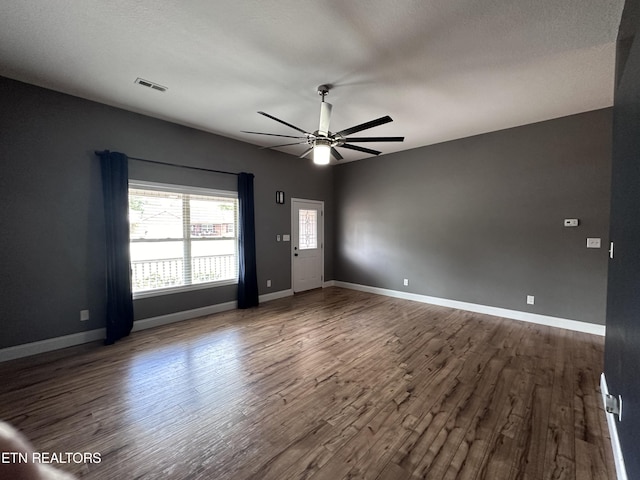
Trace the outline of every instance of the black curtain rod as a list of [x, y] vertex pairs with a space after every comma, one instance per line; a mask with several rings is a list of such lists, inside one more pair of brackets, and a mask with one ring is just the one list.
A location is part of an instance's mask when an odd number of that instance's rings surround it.
[[[193, 170], [209, 172], [238, 176], [239, 173], [225, 171], [198, 167], [188, 166], [173, 163], [150, 160], [141, 158], [131, 157], [126, 156], [128, 159], [133, 160], [162, 165], [188, 169]], [[94, 151], [96, 155], [100, 155], [105, 152], [98, 151]]]

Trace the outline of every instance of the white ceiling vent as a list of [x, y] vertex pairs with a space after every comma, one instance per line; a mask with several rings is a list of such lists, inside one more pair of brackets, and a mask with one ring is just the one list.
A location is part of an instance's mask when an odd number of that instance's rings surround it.
[[135, 81], [134, 83], [140, 84], [140, 85], [157, 90], [161, 92], [164, 92], [169, 88], [153, 82], [138, 77]]

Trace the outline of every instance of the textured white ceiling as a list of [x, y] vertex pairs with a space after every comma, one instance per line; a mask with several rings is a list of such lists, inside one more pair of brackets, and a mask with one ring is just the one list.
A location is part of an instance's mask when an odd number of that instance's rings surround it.
[[[369, 136], [406, 136], [405, 142], [363, 145], [388, 153], [610, 106], [613, 99], [615, 40], [624, 0], [196, 0], [3, 0], [0, 4], [0, 75], [259, 145], [283, 143], [280, 139], [243, 134], [241, 130], [288, 134], [297, 132], [256, 113], [259, 109], [309, 131], [317, 130], [320, 100], [315, 87], [326, 82], [335, 85], [326, 100], [333, 104], [332, 132], [389, 114], [394, 122], [360, 133]], [[137, 76], [169, 87], [164, 94], [133, 84]], [[346, 161], [368, 156], [341, 149]], [[303, 145], [281, 149], [295, 155], [302, 153]]]

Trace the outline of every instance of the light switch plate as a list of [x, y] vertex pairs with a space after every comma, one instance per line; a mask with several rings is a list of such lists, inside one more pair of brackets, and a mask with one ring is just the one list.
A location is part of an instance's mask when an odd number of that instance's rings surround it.
[[290, 241], [290, 235], [288, 234], [284, 234], [283, 237], [283, 241], [287, 242]]
[[587, 238], [587, 248], [601, 248], [601, 239], [599, 238]]

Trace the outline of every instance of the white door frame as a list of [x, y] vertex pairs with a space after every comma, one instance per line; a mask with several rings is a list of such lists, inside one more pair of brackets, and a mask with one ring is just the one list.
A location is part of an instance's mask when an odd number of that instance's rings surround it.
[[291, 197], [291, 219], [290, 230], [292, 233], [290, 250], [291, 258], [291, 289], [295, 294], [294, 285], [294, 245], [297, 244], [298, 240], [293, 238], [293, 230], [294, 222], [298, 221], [296, 213], [295, 203], [298, 202], [317, 204], [321, 213], [319, 221], [319, 228], [321, 232], [321, 238], [319, 238], [321, 248], [321, 287], [324, 288], [325, 267], [324, 248], [325, 239], [324, 230], [324, 201], [317, 200], [313, 200]]

